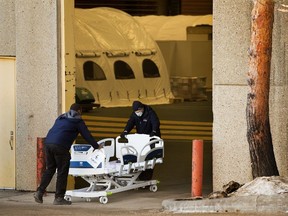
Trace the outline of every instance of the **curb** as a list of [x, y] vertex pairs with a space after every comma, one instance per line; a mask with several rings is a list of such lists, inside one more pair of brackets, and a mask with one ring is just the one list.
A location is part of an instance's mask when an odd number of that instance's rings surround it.
[[275, 195], [267, 196], [269, 195], [251, 196], [243, 196], [223, 198], [213, 199], [194, 200], [190, 199], [173, 199], [165, 200], [161, 203], [164, 210], [173, 212], [178, 213], [219, 213], [231, 212], [246, 213], [265, 213], [288, 213], [288, 194], [282, 194], [280, 195]]

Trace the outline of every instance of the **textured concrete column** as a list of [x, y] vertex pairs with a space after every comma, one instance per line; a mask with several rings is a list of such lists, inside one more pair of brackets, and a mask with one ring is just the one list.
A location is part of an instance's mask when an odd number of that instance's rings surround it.
[[272, 71], [270, 81], [271, 86], [270, 89], [270, 102], [269, 106], [270, 112], [270, 120], [274, 151], [279, 172], [281, 176], [288, 176], [288, 144], [288, 132], [287, 134], [288, 126], [288, 115], [285, 114], [288, 112], [288, 98], [287, 94], [288, 90], [288, 24], [288, 12], [282, 12], [279, 10], [284, 8], [281, 1], [276, 1], [275, 6], [274, 25], [273, 30], [272, 53], [272, 61], [271, 65]]
[[[252, 1], [242, 0], [214, 0], [213, 5], [213, 15], [214, 19], [213, 26], [213, 113], [214, 117], [213, 128], [213, 190], [221, 190], [223, 185], [232, 180], [244, 183], [252, 180], [252, 174], [250, 160], [249, 147], [246, 136], [247, 129], [246, 118], [246, 108], [248, 87], [247, 86], [248, 56], [247, 51], [250, 45], [250, 33]], [[287, 42], [287, 30], [285, 30], [285, 22], [287, 24], [287, 15], [276, 13], [274, 25], [271, 80], [270, 99], [270, 120], [274, 150], [278, 167], [281, 175], [287, 175], [287, 125], [288, 119], [285, 114], [288, 106], [287, 93], [287, 65], [284, 59], [288, 49], [284, 47]]]
[[233, 0], [229, 1], [217, 0], [214, 2], [213, 41], [213, 112], [214, 116], [213, 131], [213, 190], [220, 190], [222, 186], [232, 180], [242, 182], [248, 182], [251, 178], [251, 169], [248, 143], [246, 137], [246, 116], [245, 112], [247, 91], [246, 76], [248, 69], [248, 58], [247, 51], [250, 44], [250, 1], [244, 0]]
[[16, 103], [17, 108], [16, 119], [16, 188], [20, 190], [35, 190], [36, 186], [36, 149], [37, 137], [45, 137], [48, 131], [61, 109], [61, 87], [59, 59], [60, 54], [59, 47], [58, 15], [57, 14], [57, 0], [47, 0], [43, 1], [35, 0], [15, 0], [16, 24], [16, 57], [17, 81], [16, 92], [17, 96]]
[[3, 56], [15, 56], [16, 50], [16, 46], [15, 19], [15, 0], [0, 0], [0, 6], [1, 4], [0, 11], [0, 55]]

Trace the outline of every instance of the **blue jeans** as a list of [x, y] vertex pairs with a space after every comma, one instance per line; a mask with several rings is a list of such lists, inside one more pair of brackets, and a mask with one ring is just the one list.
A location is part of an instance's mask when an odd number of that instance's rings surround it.
[[71, 156], [69, 150], [66, 149], [56, 144], [45, 144], [46, 162], [46, 169], [42, 176], [41, 182], [40, 185], [37, 190], [38, 191], [43, 194], [50, 183], [57, 169], [57, 173], [56, 188], [55, 198], [60, 197], [64, 197], [66, 191], [68, 174], [69, 170]]

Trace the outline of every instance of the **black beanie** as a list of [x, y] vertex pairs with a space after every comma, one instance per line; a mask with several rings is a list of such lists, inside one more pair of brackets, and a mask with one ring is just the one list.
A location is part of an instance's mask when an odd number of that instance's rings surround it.
[[80, 104], [75, 103], [70, 106], [70, 110], [72, 110], [76, 111], [81, 110], [81, 108]]
[[134, 101], [132, 107], [133, 111], [137, 111], [137, 110], [142, 108], [145, 106], [139, 101]]

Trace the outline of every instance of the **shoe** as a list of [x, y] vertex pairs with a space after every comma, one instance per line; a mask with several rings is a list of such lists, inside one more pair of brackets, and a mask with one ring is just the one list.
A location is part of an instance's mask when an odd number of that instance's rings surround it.
[[43, 203], [43, 193], [42, 193], [38, 191], [34, 193], [34, 196], [35, 202], [39, 203]]
[[53, 205], [70, 205], [73, 203], [70, 201], [66, 200], [62, 197], [58, 197], [54, 199]]

